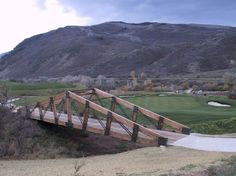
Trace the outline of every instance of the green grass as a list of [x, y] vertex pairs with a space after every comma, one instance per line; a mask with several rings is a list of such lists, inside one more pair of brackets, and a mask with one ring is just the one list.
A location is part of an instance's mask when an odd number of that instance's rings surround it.
[[26, 96], [22, 97], [19, 101], [18, 99], [15, 103], [17, 105], [33, 105], [35, 102], [43, 100], [47, 98], [47, 96]]
[[231, 133], [235, 133], [236, 131], [236, 117], [234, 118], [224, 119], [215, 121], [211, 121], [206, 123], [201, 123], [193, 125], [190, 125], [192, 128], [193, 129], [197, 132], [205, 134], [216, 134]]
[[20, 96], [39, 96], [46, 95], [55, 94], [61, 91], [68, 90], [72, 90], [84, 88], [84, 87], [78, 84], [74, 84], [58, 83], [24, 83], [5, 81], [0, 81], [0, 84], [3, 85], [7, 86], [11, 95]]
[[19, 105], [26, 105], [33, 104], [37, 101], [39, 101], [63, 91], [69, 90], [73, 90], [84, 89], [85, 87], [78, 84], [58, 83], [54, 82], [50, 83], [47, 82], [43, 83], [24, 83], [18, 82], [4, 81], [0, 81], [0, 85], [3, 86], [7, 87], [9, 91], [9, 95], [11, 96], [18, 97], [23, 97], [18, 101], [16, 101], [16, 104]]
[[[171, 95], [161, 96], [156, 95], [156, 96], [131, 97], [125, 99], [134, 103], [153, 111], [159, 114], [163, 115], [179, 122], [191, 126], [201, 123], [210, 122], [217, 120], [228, 119], [236, 116], [236, 100], [231, 100], [225, 97], [207, 97], [199, 96], [177, 95]], [[216, 101], [225, 103], [231, 105], [231, 107], [215, 107], [207, 105], [207, 101]]]

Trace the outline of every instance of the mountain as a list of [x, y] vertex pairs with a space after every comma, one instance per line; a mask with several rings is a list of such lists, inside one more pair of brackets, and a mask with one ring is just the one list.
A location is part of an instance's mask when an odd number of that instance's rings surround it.
[[6, 53], [1, 53], [0, 55], [0, 59], [5, 55], [9, 52], [4, 52]]
[[68, 75], [82, 75], [93, 76], [102, 75], [114, 77], [125, 76], [129, 75], [132, 69], [139, 73], [144, 72], [148, 75], [154, 76], [170, 74], [182, 74], [197, 73], [235, 68], [236, 66], [236, 28], [232, 27], [204, 25], [186, 24], [148, 23], [136, 24], [120, 22], [109, 22], [97, 25], [81, 27], [79, 26], [69, 26], [34, 36], [25, 40], [18, 45], [0, 60], [0, 78], [35, 78], [43, 76], [52, 78], [57, 77], [62, 77]]

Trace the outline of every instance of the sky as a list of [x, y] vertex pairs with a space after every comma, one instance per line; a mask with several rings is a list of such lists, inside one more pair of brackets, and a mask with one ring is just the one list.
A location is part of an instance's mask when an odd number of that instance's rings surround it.
[[0, 0], [0, 53], [6, 52], [11, 50], [18, 44], [26, 38], [30, 37], [37, 34], [46, 32], [51, 30], [70, 25], [76, 25], [81, 26], [98, 24], [109, 21], [120, 21], [136, 23], [143, 22], [154, 22], [177, 23], [189, 23], [208, 24], [232, 26], [236, 26], [236, 0]]

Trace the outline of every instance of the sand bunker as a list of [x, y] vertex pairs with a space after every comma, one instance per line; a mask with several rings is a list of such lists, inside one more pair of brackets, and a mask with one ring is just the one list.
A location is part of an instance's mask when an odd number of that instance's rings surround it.
[[210, 101], [209, 100], [208, 105], [212, 106], [221, 107], [232, 107], [229, 105], [220, 103], [218, 102]]

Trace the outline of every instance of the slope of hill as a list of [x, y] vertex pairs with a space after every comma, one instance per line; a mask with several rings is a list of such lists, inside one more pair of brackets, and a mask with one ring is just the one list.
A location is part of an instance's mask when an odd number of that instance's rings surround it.
[[230, 27], [202, 25], [169, 24], [161, 23], [148, 23], [134, 24], [119, 22], [109, 22], [101, 24], [87, 27], [69, 26], [34, 36], [25, 40], [14, 48], [15, 49], [3, 57], [0, 62], [0, 77], [5, 78], [36, 78], [41, 76], [52, 77], [60, 77], [68, 75], [77, 75], [81, 74], [91, 76], [96, 76], [100, 74], [107, 76], [127, 76], [133, 69], [137, 72], [144, 72], [149, 75], [156, 76], [162, 74], [185, 74], [228, 69], [236, 67], [236, 28]]

